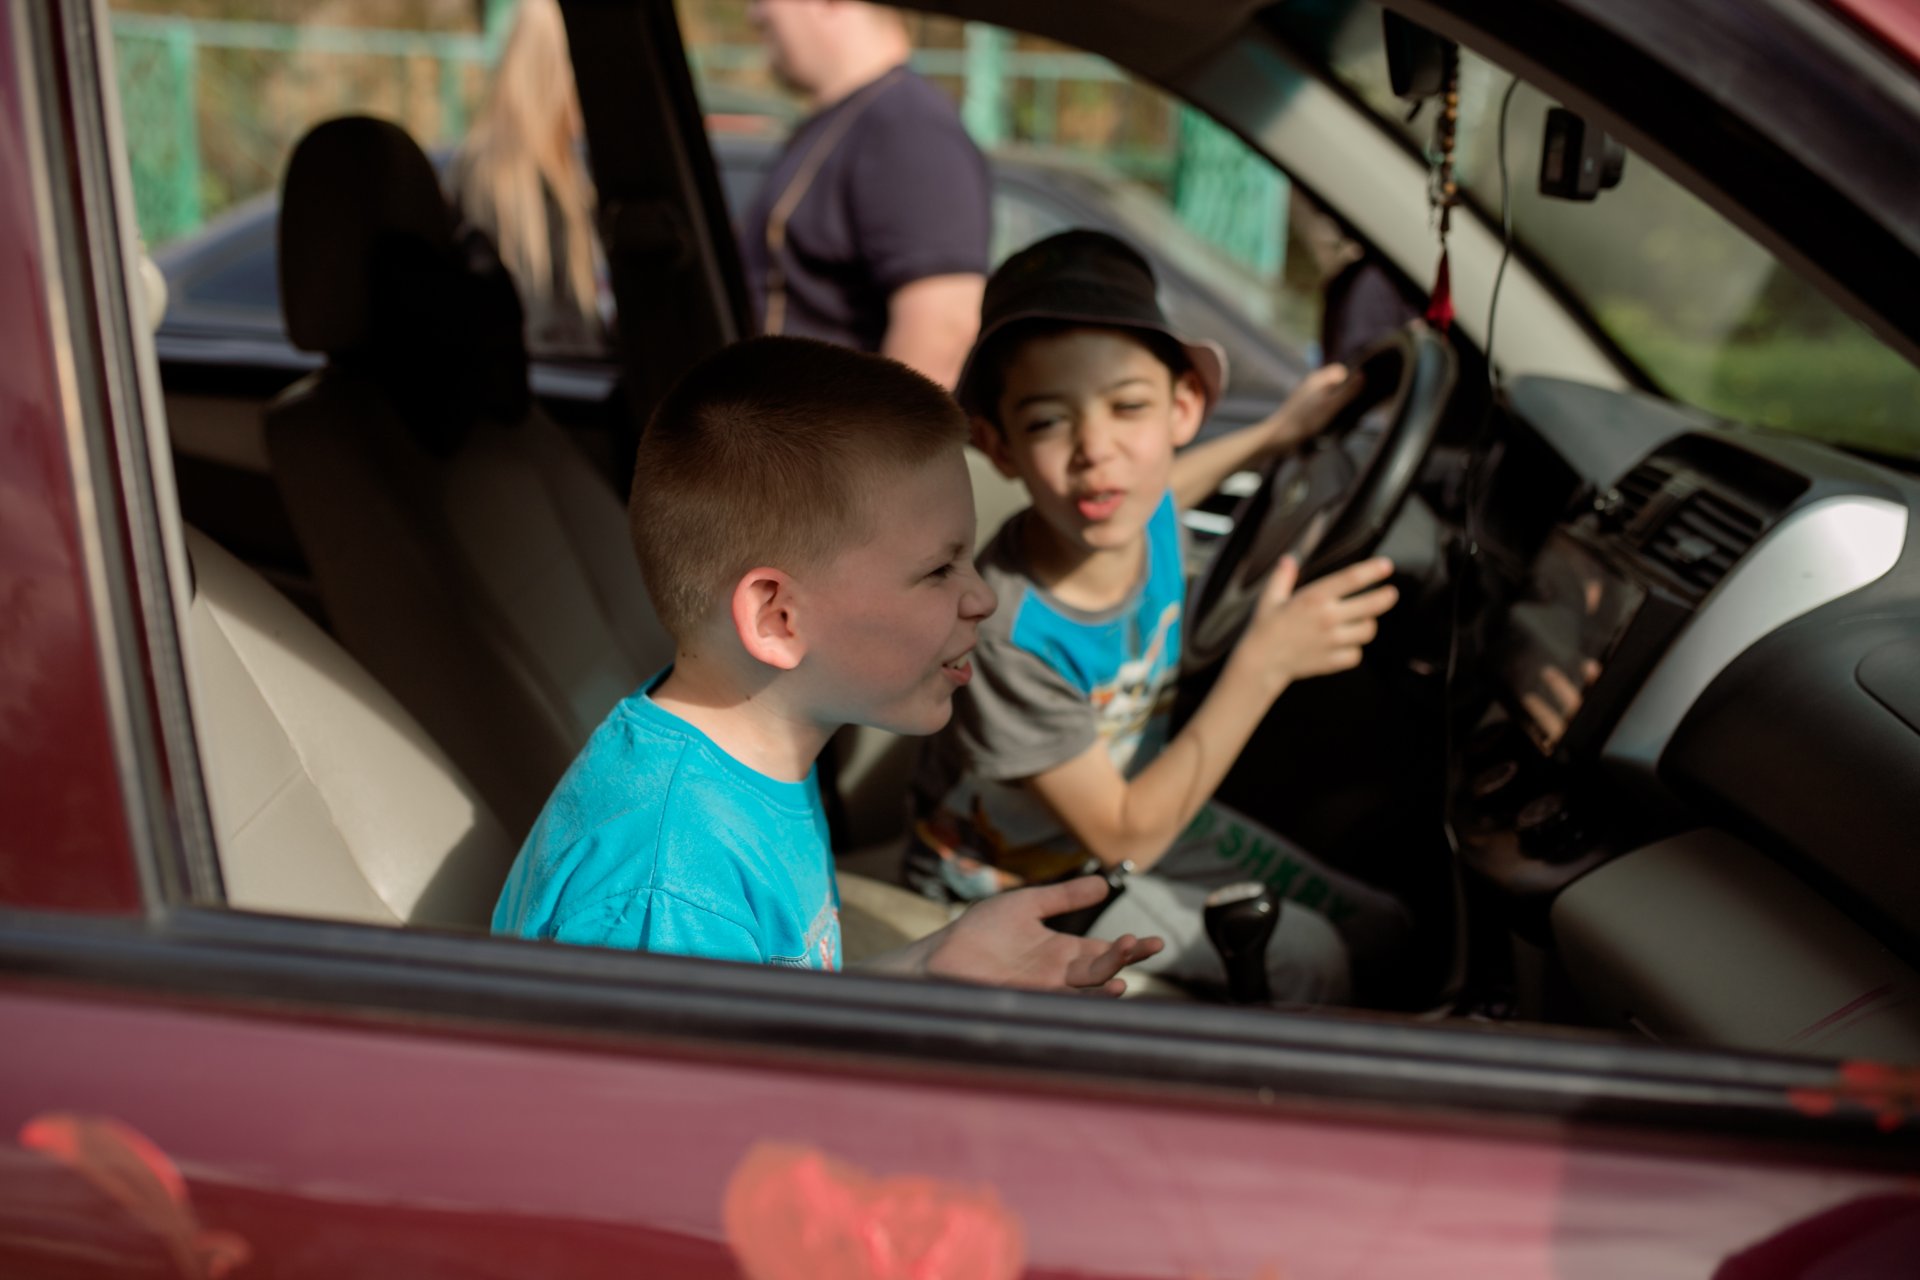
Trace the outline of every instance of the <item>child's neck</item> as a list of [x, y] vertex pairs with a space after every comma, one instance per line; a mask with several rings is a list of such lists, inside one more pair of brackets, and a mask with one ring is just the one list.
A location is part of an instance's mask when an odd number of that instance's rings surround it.
[[777, 780], [795, 782], [805, 780], [832, 732], [785, 707], [770, 676], [756, 683], [740, 680], [738, 673], [681, 650], [670, 673], [649, 695], [656, 705], [690, 723], [741, 764]]
[[1055, 598], [1076, 609], [1095, 613], [1120, 604], [1138, 586], [1144, 566], [1147, 543], [1145, 532], [1122, 547], [1092, 550], [1067, 541], [1043, 519], [1031, 515], [1025, 522], [1024, 538], [1029, 564], [1037, 581]]

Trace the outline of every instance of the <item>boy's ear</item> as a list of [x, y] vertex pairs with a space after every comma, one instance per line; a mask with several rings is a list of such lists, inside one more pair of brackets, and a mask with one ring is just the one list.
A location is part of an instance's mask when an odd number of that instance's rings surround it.
[[977, 449], [984, 453], [1002, 475], [1011, 480], [1018, 480], [1018, 474], [1013, 466], [1004, 431], [990, 420], [980, 415], [973, 415], [970, 419], [972, 442]]
[[1206, 397], [1198, 376], [1190, 370], [1175, 378], [1172, 390], [1173, 428], [1173, 441], [1176, 448], [1184, 446], [1194, 439], [1206, 416]]
[[794, 670], [805, 655], [806, 645], [798, 629], [794, 607], [794, 584], [787, 574], [777, 569], [762, 566], [748, 571], [736, 583], [730, 602], [730, 617], [738, 639], [751, 657], [778, 670]]

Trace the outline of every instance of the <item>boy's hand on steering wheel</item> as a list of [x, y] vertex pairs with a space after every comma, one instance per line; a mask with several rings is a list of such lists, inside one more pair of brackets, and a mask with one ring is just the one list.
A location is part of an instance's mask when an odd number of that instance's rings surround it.
[[1377, 619], [1398, 601], [1397, 588], [1383, 584], [1394, 570], [1390, 559], [1376, 557], [1329, 575], [1295, 592], [1300, 564], [1291, 554], [1283, 558], [1263, 591], [1246, 631], [1230, 661], [1254, 666], [1265, 687], [1278, 691], [1294, 680], [1351, 669], [1360, 663], [1362, 650], [1377, 635]]
[[1359, 394], [1364, 380], [1359, 374], [1350, 372], [1344, 365], [1332, 364], [1314, 371], [1301, 380], [1284, 404], [1269, 418], [1272, 448], [1283, 450], [1294, 448], [1321, 432]]
[[1110, 890], [1106, 881], [1094, 875], [1049, 885], [1001, 893], [980, 902], [943, 929], [924, 940], [923, 970], [926, 976], [1035, 990], [1118, 996], [1127, 988], [1118, 971], [1159, 952], [1165, 944], [1157, 937], [1139, 939], [1129, 934], [1111, 942], [1059, 933], [1045, 925], [1045, 919], [1097, 904]]

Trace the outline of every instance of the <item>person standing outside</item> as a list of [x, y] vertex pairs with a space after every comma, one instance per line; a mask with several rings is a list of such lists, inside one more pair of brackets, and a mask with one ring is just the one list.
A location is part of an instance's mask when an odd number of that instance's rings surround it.
[[481, 109], [454, 162], [450, 184], [456, 213], [467, 223], [487, 233], [513, 277], [525, 311], [527, 345], [538, 354], [598, 355], [606, 350], [610, 305], [603, 307], [601, 280], [602, 254], [593, 225], [595, 194], [584, 154], [584, 129], [562, 16], [556, 0], [521, 0]]
[[943, 93], [907, 66], [912, 43], [899, 13], [857, 0], [753, 0], [748, 13], [769, 47], [775, 76], [804, 98], [811, 114], [794, 132], [742, 224], [742, 253], [763, 333], [812, 337], [898, 359], [944, 387], [953, 387], [976, 332], [992, 231], [988, 167]]

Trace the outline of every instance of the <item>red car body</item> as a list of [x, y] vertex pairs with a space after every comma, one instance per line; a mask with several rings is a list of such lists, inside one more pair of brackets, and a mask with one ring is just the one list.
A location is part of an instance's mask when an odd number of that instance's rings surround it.
[[[128, 327], [109, 310], [123, 281], [80, 247], [112, 243], [83, 192], [102, 149], [99, 115], [68, 108], [76, 26], [29, 20], [38, 0], [4, 0], [0, 12], [0, 739], [0, 1275], [542, 1275], [864, 1277], [1608, 1277], [1788, 1275], [1824, 1250], [1854, 1249], [1855, 1275], [1896, 1275], [1915, 1255], [1914, 1072], [1544, 1038], [1521, 1049], [1470, 1029], [1306, 1020], [1296, 1035], [1234, 1047], [1234, 1028], [1045, 997], [932, 992], [846, 977], [828, 992], [812, 979], [616, 957], [492, 967], [471, 963], [473, 941], [426, 937], [396, 951], [376, 931], [312, 924], [293, 928], [181, 906], [148, 870], [151, 844], [178, 841], [165, 771], [166, 663], [131, 624], [153, 601], [131, 403], [112, 369]], [[1848, 5], [1911, 48], [1901, 7]]]

